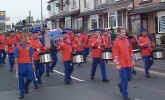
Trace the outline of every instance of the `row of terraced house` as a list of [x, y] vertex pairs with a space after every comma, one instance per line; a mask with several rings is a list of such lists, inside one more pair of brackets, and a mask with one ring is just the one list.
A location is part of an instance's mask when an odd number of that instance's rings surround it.
[[82, 32], [83, 31], [88, 31], [96, 27], [103, 29], [104, 28], [111, 28], [116, 29], [120, 27], [126, 28], [127, 30], [128, 31], [134, 34], [140, 34], [140, 30], [143, 28], [146, 28], [150, 34], [155, 34], [155, 38], [157, 39], [157, 44], [161, 44], [160, 37], [164, 36], [165, 30], [165, 0], [52, 0], [48, 1], [48, 7], [49, 19], [48, 17], [49, 28], [58, 28], [56, 27], [64, 28], [72, 28], [73, 30]]

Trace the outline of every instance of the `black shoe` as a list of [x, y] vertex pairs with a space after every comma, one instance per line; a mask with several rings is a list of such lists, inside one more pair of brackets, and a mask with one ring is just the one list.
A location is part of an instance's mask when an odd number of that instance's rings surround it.
[[72, 82], [68, 81], [64, 83], [67, 85], [72, 84], [70, 83]]
[[46, 73], [46, 77], [49, 77], [51, 75], [47, 74]]
[[106, 83], [110, 81], [106, 79], [107, 80], [102, 80], [102, 82]]
[[24, 98], [24, 96], [20, 96], [17, 98], [22, 99]]
[[151, 76], [149, 75], [144, 76], [147, 78], [151, 78]]
[[92, 77], [91, 76], [91, 80], [94, 80], [96, 78]]
[[132, 74], [134, 74], [136, 77], [136, 71], [134, 70], [133, 69]]
[[29, 93], [29, 89], [25, 89], [25, 93], [28, 94]]
[[130, 100], [130, 98], [126, 96], [125, 97], [124, 95], [123, 100]]
[[118, 87], [120, 91], [120, 93], [122, 93], [122, 89], [119, 83], [118, 86]]
[[13, 72], [13, 69], [10, 69], [10, 72]]
[[39, 89], [39, 87], [37, 86], [35, 86], [34, 89]]
[[39, 80], [38, 83], [41, 84], [42, 84], [42, 80]]

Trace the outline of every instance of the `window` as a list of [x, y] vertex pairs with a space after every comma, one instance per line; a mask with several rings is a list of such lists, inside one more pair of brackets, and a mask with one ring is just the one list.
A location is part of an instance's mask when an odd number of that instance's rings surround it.
[[123, 27], [123, 23], [124, 19], [123, 11], [113, 11], [115, 12], [110, 12], [109, 15], [109, 20], [108, 18], [109, 22], [109, 27], [117, 28], [118, 27]]
[[72, 9], [76, 8], [76, 0], [72, 0]]
[[114, 13], [110, 13], [109, 18], [109, 27], [116, 27], [117, 25], [116, 21], [117, 23], [117, 17], [116, 12], [112, 12]]
[[137, 16], [131, 16], [131, 22], [132, 32], [135, 34], [140, 35], [141, 25], [141, 19], [140, 21], [141, 17], [139, 15]]
[[89, 0], [84, 0], [84, 8], [89, 8]]
[[71, 28], [72, 26], [72, 22], [71, 17], [65, 17], [65, 28]]
[[96, 15], [92, 15], [90, 19], [91, 23], [91, 29], [93, 29], [97, 27], [98, 27], [98, 16]]
[[158, 16], [158, 32], [161, 33], [165, 33], [165, 16]]

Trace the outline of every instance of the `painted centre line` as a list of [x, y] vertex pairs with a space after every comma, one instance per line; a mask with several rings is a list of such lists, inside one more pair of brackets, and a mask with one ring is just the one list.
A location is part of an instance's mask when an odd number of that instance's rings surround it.
[[[151, 70], [150, 73], [161, 76], [165, 77], [165, 73], [163, 73], [156, 71]], [[143, 68], [135, 67], [136, 68], [134, 69], [139, 71], [144, 72], [144, 69]]]
[[[71, 76], [71, 78], [75, 80], [80, 82], [84, 82], [86, 80], [82, 80], [78, 78]], [[65, 76], [65, 74], [56, 70], [52, 70], [55, 72], [63, 76]]]

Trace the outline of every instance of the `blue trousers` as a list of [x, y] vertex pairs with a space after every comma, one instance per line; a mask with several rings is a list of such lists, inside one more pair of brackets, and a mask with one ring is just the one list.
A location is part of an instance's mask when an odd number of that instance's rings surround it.
[[84, 60], [86, 63], [86, 59], [89, 54], [89, 48], [86, 48], [83, 50]]
[[19, 84], [20, 96], [24, 96], [25, 89], [28, 89], [29, 86], [34, 77], [34, 73], [32, 68], [32, 64], [31, 63], [27, 64], [20, 64], [19, 62], [18, 67], [18, 75], [19, 79], [18, 77]]
[[71, 74], [73, 71], [73, 66], [71, 66], [71, 61], [66, 61], [65, 63], [64, 61], [65, 74], [65, 80], [63, 81], [67, 82], [71, 81]]
[[5, 62], [6, 54], [5, 50], [0, 50], [0, 64]]
[[91, 77], [94, 77], [96, 72], [97, 65], [100, 64], [100, 66], [102, 77], [103, 80], [107, 80], [106, 70], [104, 61], [100, 58], [93, 58], [92, 68], [91, 73]]
[[57, 58], [57, 53], [52, 53], [53, 62], [50, 69], [52, 71], [56, 64], [58, 59]]
[[152, 59], [151, 61], [152, 57], [150, 56], [144, 56], [143, 58], [144, 62], [145, 74], [146, 75], [150, 75], [149, 71], [152, 65]]
[[122, 95], [126, 97], [128, 97], [128, 90], [127, 92], [128, 85], [128, 81], [131, 80], [132, 72], [132, 68], [130, 67], [126, 68], [121, 68], [120, 71], [120, 75], [121, 81], [119, 85], [122, 90]]
[[41, 65], [39, 60], [35, 60], [37, 61], [34, 61], [35, 69], [36, 78], [39, 80], [37, 82], [34, 78], [34, 86], [38, 86], [38, 83], [39, 85], [42, 79], [42, 76], [44, 72], [44, 66], [42, 66], [42, 63]]
[[10, 70], [13, 70], [14, 66], [15, 60], [14, 54], [8, 54], [9, 58], [9, 60]]
[[2, 62], [3, 58], [3, 52], [4, 51], [0, 50], [0, 64], [2, 64], [3, 60]]

